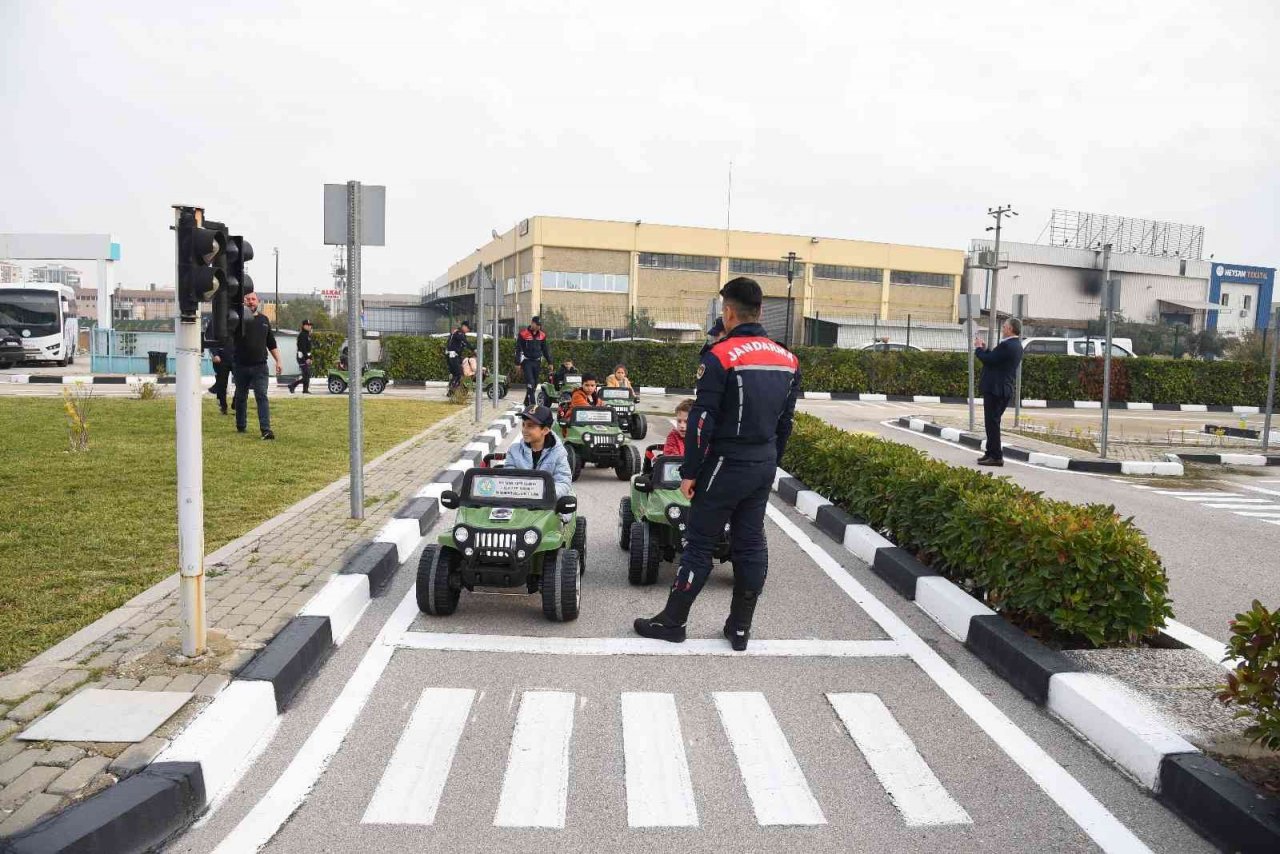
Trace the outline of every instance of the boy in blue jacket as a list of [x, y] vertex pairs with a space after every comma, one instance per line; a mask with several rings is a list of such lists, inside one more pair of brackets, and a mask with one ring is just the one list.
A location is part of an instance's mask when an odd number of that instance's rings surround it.
[[572, 476], [565, 447], [556, 437], [553, 429], [554, 417], [550, 409], [544, 406], [532, 406], [521, 413], [522, 425], [522, 440], [512, 445], [505, 458], [505, 465], [510, 468], [547, 471], [554, 479], [557, 498], [572, 493]]

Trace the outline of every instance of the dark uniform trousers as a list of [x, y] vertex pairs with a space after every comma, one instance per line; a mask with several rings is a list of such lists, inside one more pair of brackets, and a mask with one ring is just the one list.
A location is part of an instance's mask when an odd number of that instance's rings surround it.
[[229, 359], [225, 357], [220, 357], [220, 361], [213, 364], [215, 380], [210, 390], [216, 396], [221, 410], [225, 413], [227, 409], [227, 401], [228, 381], [232, 370], [232, 366]]
[[672, 589], [697, 596], [712, 571], [714, 548], [728, 524], [732, 530], [731, 549], [735, 593], [761, 593], [767, 574], [767, 546], [764, 528], [764, 517], [776, 470], [776, 460], [752, 461], [717, 457], [705, 460], [699, 473], [690, 510], [689, 528], [680, 568]]
[[1001, 420], [1011, 400], [1010, 396], [987, 393], [983, 395], [984, 421], [986, 437], [986, 453], [988, 457], [1002, 460]]
[[450, 374], [449, 390], [451, 391], [459, 387], [462, 382], [462, 360], [461, 355], [450, 356], [446, 355], [447, 368]]
[[526, 358], [522, 363], [522, 367], [524, 378], [526, 385], [526, 394], [524, 403], [526, 407], [534, 405], [535, 401], [535, 391], [541, 371], [541, 361], [537, 359], [532, 359]]

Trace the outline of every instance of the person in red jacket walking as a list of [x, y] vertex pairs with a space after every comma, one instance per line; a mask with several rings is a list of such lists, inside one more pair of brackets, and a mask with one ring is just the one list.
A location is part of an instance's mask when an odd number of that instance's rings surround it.
[[689, 414], [695, 402], [693, 399], [685, 399], [675, 408], [675, 425], [666, 438], [663, 450], [664, 456], [685, 456], [685, 440]]

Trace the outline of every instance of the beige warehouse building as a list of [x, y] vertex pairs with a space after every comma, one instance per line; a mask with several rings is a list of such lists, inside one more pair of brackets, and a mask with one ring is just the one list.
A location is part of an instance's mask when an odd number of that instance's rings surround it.
[[917, 323], [954, 323], [964, 260], [964, 251], [832, 238], [539, 216], [527, 219], [451, 266], [446, 276], [426, 295], [430, 305], [455, 317], [474, 311], [474, 273], [483, 264], [501, 293], [500, 318], [508, 335], [536, 314], [554, 318], [568, 336], [601, 340], [635, 334], [667, 340], [700, 340], [711, 302], [723, 284], [739, 274], [755, 278], [765, 291], [765, 326], [776, 339], [786, 339], [788, 253], [794, 252], [790, 338], [798, 344], [812, 335], [815, 320], [833, 323], [871, 318], [903, 322], [910, 314]]

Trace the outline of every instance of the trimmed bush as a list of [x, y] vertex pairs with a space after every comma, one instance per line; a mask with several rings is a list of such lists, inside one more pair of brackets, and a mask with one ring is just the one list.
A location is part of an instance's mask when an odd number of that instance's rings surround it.
[[990, 606], [1033, 634], [1059, 643], [1104, 646], [1132, 644], [1154, 633], [1172, 613], [1163, 566], [1131, 519], [1118, 518], [1113, 506], [1060, 502], [974, 470], [950, 466], [908, 446], [865, 435], [848, 433], [807, 415], [799, 415], [782, 467], [842, 508], [862, 518], [950, 580], [983, 596]]
[[313, 331], [311, 335], [312, 349], [312, 376], [323, 376], [331, 369], [336, 369], [339, 359], [342, 344], [345, 339], [345, 334], [334, 332], [323, 332]]
[[1280, 610], [1270, 611], [1259, 600], [1254, 600], [1250, 611], [1238, 614], [1230, 623], [1231, 637], [1228, 643], [1229, 657], [1240, 660], [1235, 670], [1229, 674], [1227, 684], [1219, 687], [1218, 699], [1224, 704], [1237, 706], [1235, 718], [1252, 718], [1253, 722], [1245, 731], [1246, 736], [1272, 751], [1280, 751]]

